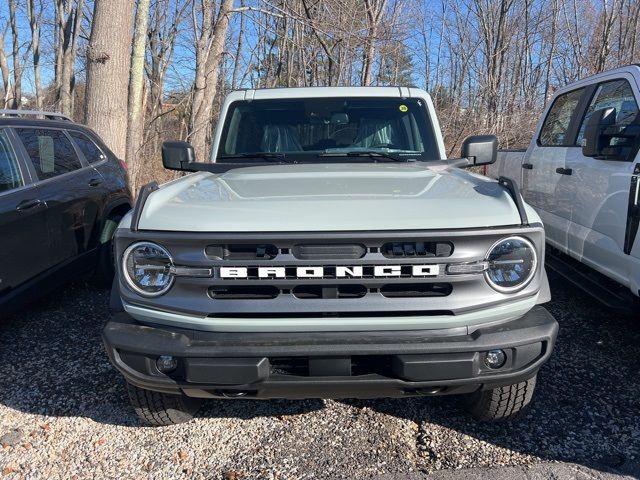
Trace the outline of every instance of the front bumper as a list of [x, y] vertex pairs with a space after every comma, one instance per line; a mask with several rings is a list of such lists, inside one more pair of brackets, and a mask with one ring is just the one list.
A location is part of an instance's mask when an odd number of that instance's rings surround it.
[[[125, 312], [116, 312], [103, 331], [103, 340], [111, 361], [129, 382], [142, 388], [169, 393], [184, 393], [193, 397], [293, 398], [366, 398], [463, 393], [515, 383], [532, 377], [551, 354], [558, 331], [558, 322], [542, 307], [536, 306], [519, 319], [477, 329], [471, 333], [464, 327], [436, 330], [357, 332], [245, 333], [209, 332], [139, 324]], [[505, 365], [496, 371], [484, 365], [484, 351], [503, 349], [507, 357]], [[156, 368], [156, 359], [161, 355], [170, 355], [178, 359], [178, 367], [170, 374], [163, 374]]]

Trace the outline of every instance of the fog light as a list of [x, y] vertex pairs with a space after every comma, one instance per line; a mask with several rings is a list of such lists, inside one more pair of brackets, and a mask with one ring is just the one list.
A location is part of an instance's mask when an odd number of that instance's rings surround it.
[[163, 355], [157, 358], [156, 364], [158, 369], [162, 373], [168, 373], [176, 369], [178, 364], [177, 359], [169, 355]]
[[484, 361], [486, 366], [492, 369], [498, 369], [505, 365], [506, 359], [506, 353], [502, 350], [492, 350], [487, 352], [486, 352]]

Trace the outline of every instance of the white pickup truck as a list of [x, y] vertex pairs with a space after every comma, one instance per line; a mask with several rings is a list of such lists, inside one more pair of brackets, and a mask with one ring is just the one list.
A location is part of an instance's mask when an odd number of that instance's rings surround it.
[[[518, 184], [525, 201], [535, 209], [543, 220], [548, 244], [547, 266], [584, 288], [609, 306], [632, 305], [636, 309], [640, 288], [640, 237], [638, 233], [640, 217], [639, 196], [640, 159], [638, 155], [640, 144], [640, 119], [638, 106], [640, 97], [640, 66], [633, 65], [598, 74], [569, 85], [558, 91], [539, 122], [535, 135], [526, 151], [505, 150], [499, 152], [496, 163], [488, 166], [487, 175], [493, 178], [510, 177]], [[602, 274], [615, 282], [606, 281]]]

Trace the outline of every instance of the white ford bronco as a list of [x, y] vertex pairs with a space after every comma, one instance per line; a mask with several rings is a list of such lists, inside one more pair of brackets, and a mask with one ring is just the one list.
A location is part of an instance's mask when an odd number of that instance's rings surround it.
[[598, 74], [569, 85], [558, 91], [539, 122], [537, 130], [527, 150], [498, 152], [498, 162], [489, 167], [489, 175], [497, 178], [502, 175], [511, 177], [519, 184], [524, 198], [540, 215], [545, 225], [551, 256], [547, 255], [547, 266], [561, 274], [565, 279], [582, 287], [609, 307], [631, 309], [637, 317], [640, 306], [640, 185], [640, 117], [639, 113], [640, 91], [640, 66], [633, 65]]
[[469, 411], [481, 420], [511, 419], [531, 401], [538, 370], [552, 352], [559, 325], [541, 305], [551, 299], [544, 267], [544, 229], [536, 212], [525, 204], [511, 179], [491, 180], [463, 169], [495, 161], [497, 140], [492, 136], [469, 137], [463, 144], [461, 159], [447, 160], [436, 114], [428, 93], [415, 88], [363, 87], [358, 88], [301, 88], [236, 91], [225, 100], [213, 142], [211, 162], [196, 162], [192, 146], [182, 141], [163, 144], [164, 167], [192, 173], [159, 187], [156, 183], [142, 187], [134, 210], [121, 221], [115, 237], [117, 271], [111, 300], [112, 316], [102, 335], [111, 361], [126, 378], [131, 401], [141, 419], [157, 426], [191, 419], [203, 398], [366, 398], [465, 394]]

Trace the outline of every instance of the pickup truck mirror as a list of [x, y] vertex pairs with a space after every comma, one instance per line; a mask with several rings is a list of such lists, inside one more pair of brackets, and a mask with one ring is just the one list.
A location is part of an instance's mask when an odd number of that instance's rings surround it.
[[607, 107], [593, 112], [585, 127], [582, 148], [582, 154], [587, 157], [595, 157], [602, 156], [604, 148], [609, 147], [610, 137], [604, 133], [605, 129], [614, 125], [616, 118], [616, 109], [612, 107]]
[[463, 142], [461, 148], [461, 157], [466, 158], [471, 162], [468, 166], [475, 166], [492, 164], [496, 161], [497, 153], [497, 138], [493, 135], [476, 135], [467, 137]]
[[168, 141], [162, 143], [162, 160], [164, 168], [169, 170], [184, 171], [191, 171], [188, 165], [195, 162], [195, 152], [192, 145], [188, 142], [180, 141]]

